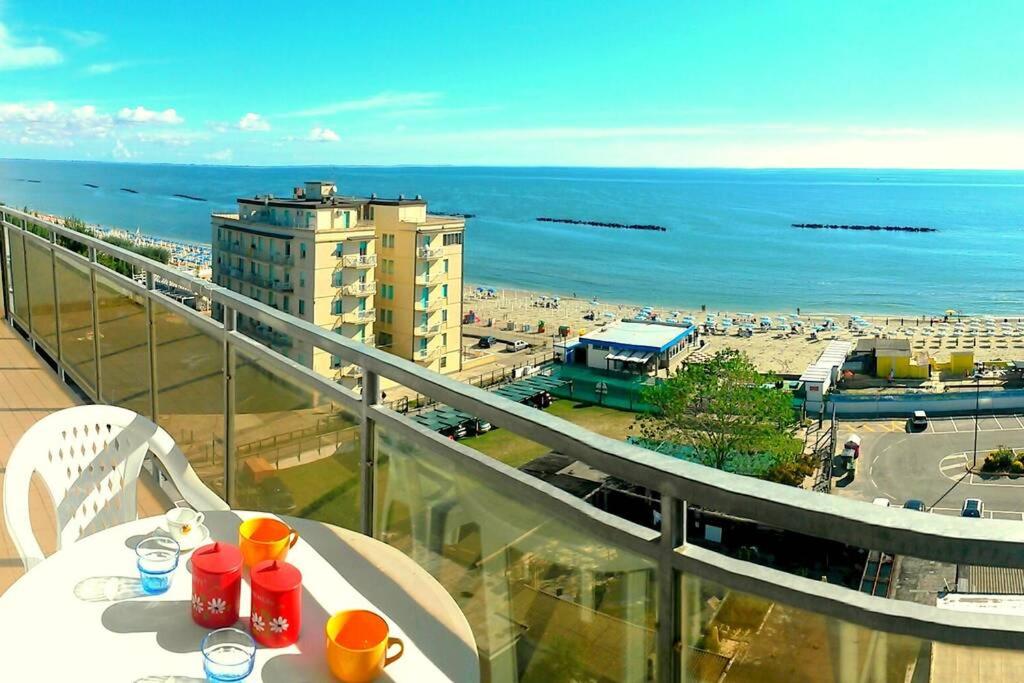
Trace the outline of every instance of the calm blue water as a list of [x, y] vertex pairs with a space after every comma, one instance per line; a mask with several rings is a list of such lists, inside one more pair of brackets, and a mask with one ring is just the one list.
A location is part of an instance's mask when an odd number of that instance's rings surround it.
[[[305, 179], [334, 178], [343, 193], [386, 196], [423, 194], [434, 212], [453, 211], [477, 214], [468, 223], [466, 241], [467, 281], [655, 305], [760, 311], [805, 310], [870, 313], [933, 313], [949, 308], [988, 313], [1021, 312], [1023, 288], [1020, 261], [1024, 253], [1024, 172], [511, 168], [403, 167], [226, 167], [0, 160], [0, 201], [146, 232], [172, 238], [209, 242], [211, 211], [234, 209], [233, 197], [265, 192], [286, 195]], [[933, 226], [941, 230], [933, 234], [868, 233], [796, 230], [792, 222]], [[611, 230], [535, 222], [537, 215], [666, 225], [668, 233]], [[174, 198], [174, 192], [206, 198], [207, 203]]]

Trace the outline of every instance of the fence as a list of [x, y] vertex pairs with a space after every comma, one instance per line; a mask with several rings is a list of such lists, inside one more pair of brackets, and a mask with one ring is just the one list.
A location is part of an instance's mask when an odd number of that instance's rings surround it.
[[1007, 390], [1003, 391], [968, 391], [939, 394], [916, 393], [912, 394], [878, 394], [873, 396], [842, 394], [830, 394], [827, 400], [828, 409], [845, 418], [902, 418], [910, 416], [915, 410], [923, 410], [930, 415], [940, 416], [972, 415], [976, 412], [983, 414], [1006, 414], [1024, 412], [1024, 390]]

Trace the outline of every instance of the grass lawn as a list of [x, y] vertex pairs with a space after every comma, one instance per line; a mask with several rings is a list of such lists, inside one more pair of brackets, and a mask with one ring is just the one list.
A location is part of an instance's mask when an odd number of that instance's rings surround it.
[[[546, 412], [598, 433], [620, 441], [625, 439], [634, 420], [634, 413], [601, 406], [586, 405], [566, 400], [557, 400]], [[513, 467], [518, 467], [549, 451], [548, 447], [517, 435], [505, 429], [497, 429], [480, 436], [465, 439], [459, 442]]]

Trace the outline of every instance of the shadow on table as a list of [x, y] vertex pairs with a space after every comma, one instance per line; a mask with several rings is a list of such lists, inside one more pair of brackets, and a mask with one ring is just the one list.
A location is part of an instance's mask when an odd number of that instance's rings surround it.
[[141, 586], [141, 580], [137, 577], [113, 576], [102, 576], [83, 579], [74, 587], [74, 596], [80, 600], [88, 602], [110, 602], [119, 601], [146, 595]]
[[139, 542], [150, 537], [163, 537], [172, 538], [169, 532], [159, 526], [154, 526], [153, 530], [144, 534], [136, 534], [128, 537], [125, 541], [125, 546], [133, 551], [134, 551]]
[[[104, 628], [113, 633], [155, 633], [158, 645], [165, 650], [176, 653], [184, 653], [199, 652], [202, 639], [210, 631], [195, 624], [191, 618], [191, 602], [187, 600], [170, 601], [156, 600], [145, 601], [139, 600], [131, 600], [117, 603], [105, 609], [101, 620]], [[237, 623], [236, 627], [245, 629], [245, 624]]]
[[207, 683], [209, 679], [189, 676], [175, 676], [151, 675], [137, 679], [132, 683]]
[[[311, 658], [307, 651], [300, 655], [292, 654], [283, 654], [272, 657], [265, 663], [260, 671], [261, 680], [267, 683], [291, 683], [298, 681], [333, 680], [324, 655], [316, 659]], [[373, 679], [375, 683], [393, 683], [394, 680], [385, 669], [379, 676]]]

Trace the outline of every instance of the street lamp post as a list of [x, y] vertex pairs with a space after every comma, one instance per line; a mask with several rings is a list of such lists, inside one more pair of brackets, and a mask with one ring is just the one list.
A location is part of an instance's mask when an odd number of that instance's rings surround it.
[[980, 406], [980, 381], [982, 378], [982, 374], [980, 371], [976, 370], [973, 376], [976, 384], [976, 400], [974, 432], [973, 463], [973, 469], [977, 469], [978, 441], [978, 430]]

